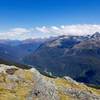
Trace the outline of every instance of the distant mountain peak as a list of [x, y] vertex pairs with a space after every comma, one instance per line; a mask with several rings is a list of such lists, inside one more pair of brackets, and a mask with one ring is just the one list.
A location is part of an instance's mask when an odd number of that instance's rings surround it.
[[98, 32], [96, 32], [90, 37], [96, 39], [100, 39], [100, 33]]

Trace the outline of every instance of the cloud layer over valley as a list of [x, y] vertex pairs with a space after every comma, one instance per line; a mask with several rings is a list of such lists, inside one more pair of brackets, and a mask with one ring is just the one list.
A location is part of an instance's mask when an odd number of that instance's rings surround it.
[[92, 34], [96, 32], [100, 32], [100, 25], [89, 25], [85, 24], [85, 25], [63, 25], [59, 27], [54, 26], [48, 27], [45, 26], [32, 28], [28, 29], [24, 28], [14, 28], [7, 32], [0, 32], [0, 39], [9, 39], [16, 40], [14, 39], [22, 40], [30, 38], [43, 38], [47, 37], [47, 38], [51, 36], [67, 35], [87, 35]]

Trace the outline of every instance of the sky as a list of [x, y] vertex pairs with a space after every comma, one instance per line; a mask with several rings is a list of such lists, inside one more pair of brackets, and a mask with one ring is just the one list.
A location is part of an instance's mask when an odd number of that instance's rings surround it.
[[37, 38], [41, 37], [41, 38], [53, 36], [62, 35], [83, 35], [92, 34], [97, 31], [100, 32], [100, 0], [0, 0], [0, 39], [20, 39], [20, 40], [28, 38]]

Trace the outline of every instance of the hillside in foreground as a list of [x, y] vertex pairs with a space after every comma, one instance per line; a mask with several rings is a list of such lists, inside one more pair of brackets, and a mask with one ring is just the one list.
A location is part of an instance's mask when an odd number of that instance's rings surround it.
[[50, 78], [43, 75], [38, 72], [35, 68], [27, 69], [22, 69], [12, 65], [12, 66], [1, 64], [0, 65], [0, 100], [100, 100], [100, 90], [99, 90], [89, 87], [82, 83], [79, 83], [75, 81], [69, 77], [59, 78]]

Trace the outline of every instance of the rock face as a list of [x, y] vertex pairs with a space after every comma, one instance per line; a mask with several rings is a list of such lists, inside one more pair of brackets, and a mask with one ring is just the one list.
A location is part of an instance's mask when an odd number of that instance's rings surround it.
[[14, 66], [9, 66], [1, 64], [0, 67], [0, 100], [100, 100], [100, 90], [99, 90], [89, 87], [82, 83], [79, 83], [75, 81], [69, 77], [59, 78], [50, 78], [41, 74], [34, 68], [28, 69], [30, 70], [21, 69]]
[[[40, 99], [43, 98], [47, 100], [60, 100], [60, 99], [58, 95], [58, 91], [56, 91], [57, 87], [57, 84], [49, 79], [46, 79], [46, 77], [41, 75], [38, 71], [37, 73], [39, 74], [35, 74], [34, 79], [34, 85], [32, 89], [31, 90], [29, 98], [31, 97], [32, 98], [27, 100], [32, 100], [33, 97], [36, 97]], [[34, 75], [34, 72], [33, 73]]]

